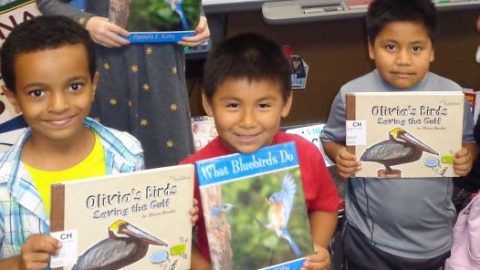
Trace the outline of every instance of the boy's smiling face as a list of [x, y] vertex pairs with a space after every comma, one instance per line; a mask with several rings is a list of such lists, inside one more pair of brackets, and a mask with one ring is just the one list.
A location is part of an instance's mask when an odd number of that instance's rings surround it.
[[399, 89], [406, 89], [410, 88], [423, 79], [429, 70], [430, 64], [434, 59], [434, 52], [431, 39], [425, 26], [421, 22], [400, 21], [397, 21], [386, 24], [376, 37], [373, 43], [369, 39], [369, 55], [371, 59], [375, 61], [376, 67], [383, 79], [391, 85]]
[[5, 89], [8, 97], [17, 110], [21, 111], [27, 123], [32, 129], [32, 138], [39, 138], [52, 141], [74, 139], [82, 132], [84, 118], [89, 114], [95, 92], [98, 75], [92, 80], [88, 67], [88, 60], [85, 47], [79, 43], [74, 45], [65, 45], [57, 48], [19, 54], [15, 59], [14, 71], [16, 88], [13, 92]]
[[292, 99], [291, 94], [285, 101], [282, 95], [282, 90], [279, 84], [270, 80], [250, 81], [245, 78], [240, 79], [231, 79], [219, 85], [209, 101], [203, 94], [202, 100], [204, 108], [208, 115], [214, 117], [216, 129], [219, 135], [225, 144], [233, 150], [242, 153], [252, 153], [264, 146], [270, 145], [274, 136], [279, 129], [281, 118], [288, 115], [291, 105]]

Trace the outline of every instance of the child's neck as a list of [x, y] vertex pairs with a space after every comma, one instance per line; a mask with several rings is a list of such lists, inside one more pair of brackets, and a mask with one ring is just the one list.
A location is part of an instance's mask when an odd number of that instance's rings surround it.
[[82, 161], [89, 155], [93, 148], [95, 143], [95, 135], [93, 131], [88, 128], [85, 128], [77, 135], [75, 140], [70, 139], [67, 141], [56, 141], [54, 142], [42, 140], [33, 135], [28, 139], [23, 148], [21, 156], [21, 160], [32, 167], [43, 170], [53, 171], [64, 170], [72, 167]]

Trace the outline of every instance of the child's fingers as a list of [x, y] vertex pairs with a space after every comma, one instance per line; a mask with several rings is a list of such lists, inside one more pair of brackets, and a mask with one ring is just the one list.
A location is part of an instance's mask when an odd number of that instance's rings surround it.
[[330, 257], [327, 251], [321, 249], [316, 252], [316, 254], [307, 257], [305, 261], [302, 269], [310, 269], [315, 270], [320, 269], [323, 270], [323, 269], [327, 270], [330, 264]]
[[337, 171], [338, 173], [342, 178], [346, 178], [354, 176], [356, 171], [358, 171], [354, 168], [350, 168], [342, 167], [337, 165]]
[[22, 253], [35, 252], [40, 252], [51, 254], [55, 254], [60, 247], [61, 249], [61, 243], [56, 239], [48, 235], [43, 235], [37, 234], [29, 237], [27, 239], [25, 243], [22, 247]]
[[466, 163], [468, 164], [454, 165], [454, 170], [456, 174], [460, 176], [464, 176], [468, 174], [470, 171], [472, 166], [471, 163]]
[[192, 218], [196, 215], [198, 215], [199, 211], [198, 207], [194, 207], [192, 208], [191, 208], [189, 212], [191, 213], [189, 214], [193, 217]]
[[193, 205], [194, 207], [198, 207], [198, 200], [195, 198], [193, 198]]
[[462, 147], [459, 151], [455, 153], [455, 156], [456, 158], [460, 158], [468, 155], [469, 153], [467, 149], [463, 147]]
[[470, 159], [468, 156], [463, 156], [465, 157], [456, 158], [454, 159], [453, 164], [455, 166], [462, 166], [470, 163], [471, 160]]
[[50, 260], [50, 255], [47, 253], [29, 253], [25, 254], [22, 254], [22, 263], [25, 267], [27, 269], [43, 269], [47, 268]]
[[191, 221], [193, 225], [196, 223], [199, 217], [199, 211], [198, 202], [194, 197], [193, 202], [193, 207], [190, 209]]
[[330, 256], [328, 252], [325, 248], [317, 246], [316, 246], [314, 254], [307, 257], [302, 268], [303, 269], [316, 269], [314, 270], [321, 269], [328, 269], [328, 268], [330, 264]]
[[355, 159], [351, 160], [347, 160], [339, 158], [337, 159], [336, 160], [336, 164], [337, 172], [344, 178], [352, 176], [358, 171], [361, 169], [360, 162], [356, 161]]
[[21, 263], [25, 269], [33, 270], [40, 269], [44, 269], [48, 267], [50, 256], [57, 253], [58, 249], [62, 246], [60, 242], [54, 238], [48, 235], [33, 235], [28, 238], [24, 244], [21, 249]]
[[473, 159], [469, 152], [465, 148], [461, 148], [463, 149], [459, 151], [455, 154], [455, 158], [453, 162], [453, 167], [456, 174], [460, 176], [464, 176], [468, 174], [470, 171], [472, 167], [473, 161]]
[[306, 261], [303, 266], [302, 269], [303, 270], [328, 270], [329, 266], [329, 263], [327, 262], [322, 262], [314, 263]]
[[22, 268], [20, 269], [31, 270], [42, 270], [47, 268], [49, 264], [48, 261], [46, 262], [32, 262], [24, 263]]

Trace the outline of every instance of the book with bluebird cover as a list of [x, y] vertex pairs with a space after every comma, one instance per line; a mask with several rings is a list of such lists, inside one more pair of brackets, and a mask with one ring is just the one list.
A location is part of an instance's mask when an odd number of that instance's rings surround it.
[[52, 236], [59, 235], [58, 239], [62, 240], [62, 247], [58, 256], [54, 256], [50, 262], [50, 269], [106, 269], [110, 270], [121, 269], [141, 270], [154, 269], [190, 269], [192, 230], [191, 216], [189, 212], [193, 204], [194, 166], [189, 164], [140, 171], [65, 182], [52, 185], [50, 225]]
[[464, 94], [460, 91], [422, 91], [418, 92], [404, 91], [396, 92], [367, 92], [347, 93], [346, 98], [346, 140], [347, 150], [355, 155], [361, 163], [361, 169], [354, 175], [358, 177], [392, 178], [441, 177], [451, 177], [456, 176], [453, 167], [454, 154], [462, 148], [462, 139], [465, 102]]
[[245, 154], [239, 153], [200, 161], [196, 162], [196, 169], [203, 209], [211, 259], [213, 269], [300, 269], [306, 257], [313, 253], [313, 245], [295, 143], [291, 142], [262, 148], [253, 154]]

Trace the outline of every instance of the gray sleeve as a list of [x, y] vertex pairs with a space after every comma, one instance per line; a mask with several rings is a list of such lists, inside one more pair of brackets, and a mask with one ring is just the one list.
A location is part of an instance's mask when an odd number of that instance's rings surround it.
[[345, 110], [345, 104], [342, 97], [341, 91], [339, 91], [335, 97], [332, 103], [328, 120], [320, 137], [322, 142], [331, 142], [331, 141], [339, 143], [344, 143], [346, 135], [345, 124], [346, 119]]
[[68, 3], [58, 0], [37, 0], [38, 7], [42, 14], [47, 15], [62, 15], [68, 17], [81, 24], [85, 25], [88, 20], [92, 17], [97, 15], [87, 12], [81, 11], [75, 8]]
[[470, 109], [470, 106], [465, 97], [464, 107], [463, 128], [463, 136], [462, 138], [464, 143], [476, 143], [474, 137], [473, 133], [474, 129], [474, 124], [473, 115]]

